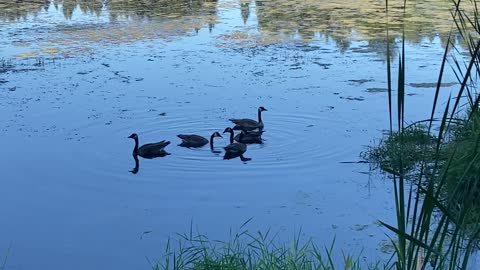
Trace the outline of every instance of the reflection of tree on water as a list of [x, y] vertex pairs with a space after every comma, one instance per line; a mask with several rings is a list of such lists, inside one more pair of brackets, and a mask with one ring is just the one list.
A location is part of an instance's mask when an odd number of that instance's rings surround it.
[[0, 20], [7, 21], [14, 21], [19, 20], [26, 19], [28, 15], [35, 15], [43, 9], [48, 9], [49, 2], [37, 0], [39, 1], [30, 1], [26, 2], [20, 1], [0, 1]]
[[94, 14], [98, 16], [100, 15], [103, 7], [103, 1], [101, 0], [66, 0], [58, 1], [60, 0], [55, 0], [55, 4], [58, 9], [58, 3], [62, 4], [62, 11], [65, 17], [65, 18], [70, 19], [72, 18], [73, 13], [76, 8], [78, 8], [83, 12], [81, 13], [90, 14]]
[[[353, 39], [372, 41], [371, 45], [379, 45], [381, 40], [385, 40], [386, 24], [385, 6], [383, 1], [367, 0], [349, 1], [331, 0], [327, 1], [321, 0], [306, 0], [302, 1], [280, 0], [255, 0], [258, 23], [258, 28], [264, 35], [272, 35], [283, 36], [308, 42], [312, 40], [321, 38], [334, 41], [342, 52], [350, 48]], [[401, 37], [403, 23], [405, 26], [405, 39], [411, 43], [418, 44], [426, 38], [431, 39], [438, 36], [447, 36], [450, 30], [451, 24], [448, 20], [451, 16], [448, 3], [440, 0], [427, 0], [420, 3], [407, 3], [406, 20], [403, 19], [403, 10], [402, 6], [390, 7], [390, 34], [394, 37]], [[385, 54], [384, 46], [376, 46], [369, 48], [381, 54]]]
[[106, 5], [110, 13], [111, 18], [114, 20], [120, 16], [131, 18], [146, 19], [160, 19], [163, 17], [179, 17], [190, 16], [194, 17], [214, 16], [216, 20], [217, 11], [216, 6], [216, 0], [209, 0], [211, 1], [201, 0], [192, 1], [164, 0], [159, 1], [151, 0], [136, 1], [122, 0], [106, 1]]
[[206, 23], [211, 30], [217, 21], [217, 0], [138, 0], [134, 1], [128, 0], [32, 0], [30, 1], [6, 1], [0, 4], [0, 19], [9, 21], [13, 21], [26, 18], [29, 15], [35, 15], [43, 9], [47, 11], [52, 4], [54, 8], [61, 10], [65, 18], [71, 19], [74, 12], [78, 10], [85, 14], [94, 14], [99, 16], [104, 9], [108, 10], [111, 20], [116, 21], [119, 17], [142, 20], [146, 19], [151, 20], [163, 20], [175, 18], [185, 18], [185, 21], [199, 25]]
[[249, 2], [245, 2], [241, 1], [240, 6], [241, 16], [243, 20], [243, 21], [245, 25], [250, 15], [250, 4]]

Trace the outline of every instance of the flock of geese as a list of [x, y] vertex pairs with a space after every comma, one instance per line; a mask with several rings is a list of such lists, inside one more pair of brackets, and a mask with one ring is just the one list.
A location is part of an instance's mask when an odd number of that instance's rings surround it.
[[[230, 159], [240, 157], [242, 161], [248, 161], [250, 159], [243, 156], [247, 149], [246, 144], [261, 144], [264, 125], [262, 120], [261, 113], [268, 110], [261, 106], [258, 109], [258, 121], [246, 118], [236, 119], [228, 119], [234, 124], [234, 128], [228, 127], [222, 133], [230, 133], [230, 144], [223, 148], [225, 152], [223, 159]], [[132, 172], [134, 173], [138, 172], [138, 156], [148, 159], [159, 157], [163, 157], [170, 154], [164, 148], [170, 144], [170, 141], [165, 140], [155, 143], [150, 143], [139, 146], [139, 138], [137, 134], [133, 133], [128, 138], [134, 139], [135, 145], [132, 153], [136, 163], [136, 165]], [[194, 134], [181, 134], [177, 135], [182, 141], [178, 146], [190, 148], [199, 148], [204, 146], [209, 143], [213, 153], [219, 153], [213, 150], [213, 142], [215, 137], [222, 137], [219, 132], [215, 132], [211, 135], [209, 140], [202, 136]], [[241, 131], [235, 135], [235, 130]]]

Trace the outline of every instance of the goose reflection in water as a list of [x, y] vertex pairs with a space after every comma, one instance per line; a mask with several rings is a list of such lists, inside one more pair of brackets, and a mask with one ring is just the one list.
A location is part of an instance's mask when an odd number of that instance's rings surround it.
[[223, 159], [226, 160], [233, 159], [239, 157], [240, 157], [241, 161], [246, 162], [246, 161], [250, 161], [251, 159], [252, 158], [247, 158], [243, 156], [243, 154], [232, 152], [225, 152]]
[[215, 150], [215, 148], [212, 144], [210, 147], [211, 152], [216, 155], [220, 154], [222, 151], [218, 150]]
[[155, 143], [151, 143], [143, 145], [139, 147], [139, 141], [137, 133], [132, 133], [128, 138], [134, 139], [135, 145], [132, 154], [135, 161], [135, 168], [129, 172], [135, 174], [139, 171], [139, 163], [138, 156], [143, 158], [150, 159], [160, 157], [164, 157], [170, 154], [164, 148], [170, 144], [170, 141], [165, 141], [165, 140]]
[[139, 162], [138, 155], [134, 155], [136, 154], [132, 155], [135, 161], [135, 167], [131, 170], [130, 171], [131, 173], [136, 174], [138, 173], [139, 169]]

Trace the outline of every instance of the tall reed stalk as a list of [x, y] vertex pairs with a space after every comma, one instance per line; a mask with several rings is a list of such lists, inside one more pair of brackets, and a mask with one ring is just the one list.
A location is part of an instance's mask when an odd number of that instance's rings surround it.
[[[442, 117], [436, 134], [432, 134], [436, 137], [436, 145], [433, 161], [424, 159], [421, 163], [418, 178], [414, 181], [406, 182], [402, 164], [402, 156], [399, 157], [400, 165], [397, 170], [391, 170], [393, 180], [397, 221], [396, 225], [382, 224], [396, 235], [397, 241], [392, 240], [395, 247], [396, 258], [395, 267], [402, 270], [411, 269], [467, 269], [471, 255], [475, 248], [476, 240], [480, 234], [480, 227], [477, 222], [472, 222], [471, 216], [475, 203], [464, 199], [459, 203], [458, 198], [465, 196], [465, 189], [459, 188], [467, 185], [470, 169], [474, 169], [479, 162], [480, 156], [476, 151], [463, 175], [457, 182], [453, 194], [445, 195], [445, 189], [457, 152], [455, 145], [447, 159], [441, 156], [445, 140], [453, 120], [460, 113], [459, 108], [465, 95], [470, 106], [470, 114], [467, 121], [471, 119], [479, 104], [479, 96], [473, 92], [470, 86], [475, 82], [474, 73], [479, 74], [478, 62], [479, 58], [480, 41], [478, 35], [480, 28], [477, 22], [479, 18], [475, 1], [473, 17], [469, 17], [460, 9], [460, 1], [452, 0], [454, 8], [452, 14], [457, 30], [461, 33], [461, 37], [468, 46], [470, 54], [469, 63], [463, 66], [458, 58], [453, 57], [453, 69], [460, 83], [452, 106], [450, 96], [443, 108], [439, 112], [439, 94], [446, 64], [453, 48], [458, 50], [453, 42], [452, 31], [449, 35], [440, 69], [427, 132], [431, 135], [434, 122], [434, 117], [441, 113]], [[390, 57], [391, 50], [390, 43], [387, 43], [387, 72], [390, 126], [390, 135], [394, 132], [398, 133], [401, 145], [404, 132], [406, 54], [405, 53], [405, 31], [403, 26], [401, 45], [401, 51], [398, 61], [397, 100], [397, 131], [393, 130], [393, 97]], [[386, 0], [387, 26], [387, 40], [389, 35], [388, 16], [390, 3]], [[468, 30], [474, 28], [477, 36], [472, 35]], [[404, 0], [403, 7], [404, 13], [408, 4]], [[480, 181], [477, 177], [474, 181]]]

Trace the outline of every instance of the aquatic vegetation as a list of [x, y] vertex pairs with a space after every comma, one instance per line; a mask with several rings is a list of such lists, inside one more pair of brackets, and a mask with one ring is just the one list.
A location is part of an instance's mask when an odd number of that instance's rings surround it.
[[154, 264], [152, 268], [156, 270], [174, 270], [193, 269], [197, 270], [218, 269], [243, 270], [266, 269], [280, 269], [284, 270], [305, 269], [332, 270], [337, 269], [352, 270], [369, 269], [374, 270], [393, 269], [389, 262], [383, 263], [378, 262], [370, 263], [364, 260], [361, 255], [355, 256], [343, 253], [342, 258], [338, 258], [334, 255], [335, 247], [335, 238], [329, 246], [321, 247], [316, 245], [312, 239], [305, 239], [301, 236], [301, 232], [295, 234], [292, 243], [286, 244], [278, 241], [275, 234], [269, 231], [263, 232], [251, 233], [242, 226], [237, 234], [231, 233], [228, 241], [215, 241], [200, 233], [194, 233], [192, 229], [188, 234], [179, 234], [178, 239], [168, 241], [162, 261]]
[[435, 156], [435, 137], [428, 133], [428, 127], [424, 125], [413, 125], [403, 130], [403, 132], [394, 132], [386, 134], [377, 145], [368, 147], [368, 148], [365, 152], [361, 153], [362, 158], [369, 162], [373, 167], [373, 169], [380, 169], [386, 172], [390, 172], [393, 171], [398, 172], [402, 167], [405, 174], [412, 173], [411, 178], [420, 167], [422, 161], [428, 160], [431, 162]]
[[[395, 265], [397, 269], [425, 269], [429, 263], [432, 269], [467, 269], [471, 261], [470, 257], [477, 248], [480, 231], [478, 200], [474, 200], [479, 191], [477, 183], [479, 162], [477, 152], [479, 137], [475, 131], [479, 97], [472, 86], [477, 83], [476, 78], [471, 76], [479, 71], [474, 64], [480, 52], [480, 41], [477, 33], [467, 34], [467, 25], [473, 21], [459, 6], [457, 2], [453, 1], [454, 7], [453, 18], [460, 33], [466, 33], [463, 37], [465, 44], [470, 44], [470, 58], [463, 66], [453, 54], [457, 78], [460, 82], [455, 98], [447, 97], [445, 108], [438, 108], [440, 91], [446, 62], [451, 48], [457, 46], [451, 34], [448, 39], [439, 74], [430, 118], [426, 122], [429, 126], [420, 130], [420, 136], [405, 126], [405, 95], [406, 75], [405, 33], [402, 38], [401, 53], [399, 57], [396, 104], [397, 113], [393, 111], [394, 97], [392, 91], [392, 73], [390, 61], [387, 61], [388, 93], [389, 102], [390, 136], [382, 146], [377, 149], [381, 158], [382, 148], [391, 149], [392, 153], [382, 155], [389, 158], [384, 162], [393, 164], [388, 172], [393, 180], [397, 220], [396, 225], [392, 225], [382, 222], [384, 226], [396, 234], [397, 241], [391, 241], [395, 248]], [[463, 120], [458, 120], [461, 113], [459, 104], [464, 99], [471, 112]], [[418, 172], [414, 177], [410, 177], [408, 172], [414, 166]], [[405, 145], [413, 154], [401, 149]], [[479, 16], [475, 6], [474, 17]], [[437, 114], [441, 114], [439, 120], [433, 117]], [[396, 116], [396, 130], [393, 129]], [[390, 49], [386, 48], [388, 58]], [[434, 125], [439, 130], [433, 131]], [[423, 153], [416, 151], [423, 148]]]
[[48, 54], [55, 54], [59, 52], [60, 52], [60, 48], [56, 47], [51, 47], [53, 48], [45, 48], [41, 49], [41, 52]]
[[32, 52], [28, 52], [20, 53], [16, 54], [15, 57], [25, 58], [37, 56], [39, 54], [36, 52], [30, 51]]

